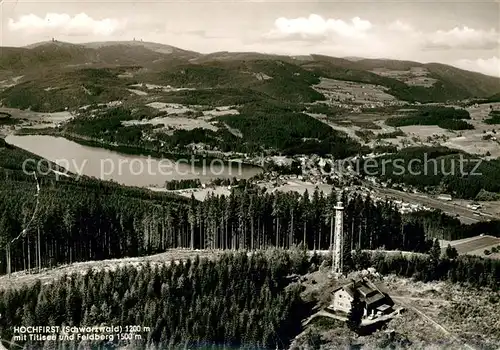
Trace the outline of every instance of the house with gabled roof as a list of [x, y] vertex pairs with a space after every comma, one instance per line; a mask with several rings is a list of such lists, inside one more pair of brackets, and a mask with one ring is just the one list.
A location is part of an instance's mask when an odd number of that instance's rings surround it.
[[333, 298], [332, 303], [328, 306], [327, 310], [337, 313], [342, 313], [347, 314], [350, 312], [352, 303], [356, 295], [359, 297], [364, 309], [364, 317], [387, 314], [391, 312], [394, 305], [394, 303], [390, 297], [379, 289], [375, 284], [365, 277], [365, 278], [353, 280], [349, 283], [337, 288], [333, 292]]

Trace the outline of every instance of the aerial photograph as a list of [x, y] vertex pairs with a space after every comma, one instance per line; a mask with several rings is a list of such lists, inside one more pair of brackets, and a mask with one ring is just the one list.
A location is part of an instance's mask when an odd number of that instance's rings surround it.
[[0, 350], [163, 350], [352, 350], [399, 349], [500, 350], [500, 2], [496, 0], [105, 0], [0, 0]]

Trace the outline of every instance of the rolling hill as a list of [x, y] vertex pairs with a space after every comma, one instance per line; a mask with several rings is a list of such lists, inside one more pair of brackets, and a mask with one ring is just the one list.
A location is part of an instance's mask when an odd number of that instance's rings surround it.
[[429, 63], [425, 64], [411, 61], [383, 60], [371, 59], [366, 59], [355, 62], [358, 69], [372, 70], [376, 68], [383, 68], [393, 70], [407, 71], [414, 67], [422, 68], [428, 70], [428, 76], [435, 78], [439, 81], [446, 82], [466, 91], [475, 96], [490, 96], [492, 91], [500, 91], [500, 79], [495, 77], [489, 76], [479, 73], [464, 70], [448, 65], [437, 63]]
[[[379, 59], [344, 59], [315, 54], [297, 57], [250, 52], [219, 52], [203, 54], [167, 45], [140, 41], [101, 42], [74, 44], [54, 41], [38, 43], [23, 48], [9, 47], [0, 48], [0, 79], [7, 80], [22, 76], [22, 80], [12, 81], [0, 95], [4, 105], [13, 107], [30, 106], [43, 106], [44, 111], [53, 109], [50, 103], [39, 101], [73, 101], [70, 105], [101, 100], [96, 98], [88, 99], [88, 90], [80, 88], [89, 84], [88, 69], [103, 69], [102, 77], [108, 76], [106, 70], [119, 68], [134, 67], [127, 77], [90, 81], [97, 91], [116, 90], [109, 94], [102, 94], [102, 100], [108, 97], [119, 97], [125, 93], [126, 84], [139, 83], [162, 84], [195, 89], [238, 89], [264, 94], [265, 98], [290, 103], [307, 103], [326, 99], [313, 88], [321, 77], [342, 80], [380, 85], [386, 88], [388, 93], [401, 100], [426, 103], [488, 97], [500, 93], [500, 79], [436, 63], [424, 64], [416, 62]], [[431, 82], [426, 85], [418, 84], [421, 79]], [[93, 76], [98, 77], [100, 72], [92, 72]], [[82, 68], [86, 73], [78, 73]], [[20, 104], [21, 99], [27, 100]]]
[[71, 109], [90, 104], [97, 103], [102, 103], [122, 99], [129, 94], [126, 89], [126, 80], [119, 78], [120, 69], [100, 68], [102, 69], [90, 68], [83, 68], [76, 70], [57, 70], [44, 74], [37, 79], [29, 80], [20, 83], [8, 88], [0, 93], [2, 99], [2, 103], [6, 106], [22, 109], [30, 109], [34, 111], [47, 112], [53, 112], [62, 111], [67, 108]]
[[8, 73], [34, 75], [48, 69], [60, 69], [86, 67], [109, 67], [129, 65], [148, 66], [156, 67], [160, 63], [168, 64], [172, 59], [183, 61], [196, 57], [195, 53], [175, 48], [168, 51], [169, 45], [161, 52], [158, 45], [157, 49], [148, 48], [153, 46], [114, 42], [107, 43], [100, 46], [96, 44], [84, 44], [80, 45], [55, 42], [43, 42], [27, 48], [14, 48], [10, 47], [0, 48], [0, 71], [4, 76]]

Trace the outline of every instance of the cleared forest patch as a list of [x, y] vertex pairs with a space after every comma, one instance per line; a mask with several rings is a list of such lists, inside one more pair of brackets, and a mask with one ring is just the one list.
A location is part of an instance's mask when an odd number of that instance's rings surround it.
[[394, 70], [383, 68], [376, 68], [371, 71], [378, 75], [399, 80], [410, 86], [414, 86], [431, 87], [438, 81], [436, 79], [429, 77], [430, 72], [427, 68], [423, 67], [411, 67], [407, 70]]
[[196, 257], [213, 259], [221, 255], [224, 251], [193, 250], [185, 249], [174, 249], [158, 254], [149, 256], [107, 260], [78, 262], [71, 264], [59, 266], [49, 269], [45, 268], [39, 273], [34, 273], [30, 274], [25, 271], [13, 272], [10, 278], [6, 275], [0, 276], [0, 289], [20, 288], [24, 285], [30, 285], [36, 283], [37, 280], [41, 280], [42, 284], [48, 283], [65, 275], [70, 275], [74, 273], [86, 273], [89, 269], [98, 270], [115, 270], [126, 265], [130, 265], [139, 267], [143, 264], [161, 264], [168, 263], [175, 261], [191, 259]]
[[325, 78], [321, 78], [321, 82], [313, 87], [331, 101], [362, 104], [363, 105], [370, 105], [379, 106], [384, 102], [393, 101], [397, 99], [386, 92], [387, 88], [377, 85], [347, 81]]
[[[459, 254], [464, 254], [473, 255], [491, 258], [500, 258], [500, 254], [498, 251], [498, 247], [500, 247], [500, 238], [495, 237], [486, 235], [484, 236], [477, 236], [454, 241], [442, 241], [441, 245], [444, 249], [448, 244], [455, 248]], [[489, 252], [488, 254], [485, 254], [485, 250]]]

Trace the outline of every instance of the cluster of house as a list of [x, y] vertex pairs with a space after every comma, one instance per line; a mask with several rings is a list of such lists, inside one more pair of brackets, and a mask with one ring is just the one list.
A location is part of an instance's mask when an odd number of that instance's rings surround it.
[[391, 203], [394, 203], [399, 210], [399, 212], [403, 214], [415, 212], [425, 210], [431, 210], [431, 208], [415, 203], [409, 203], [399, 200], [395, 200]]

